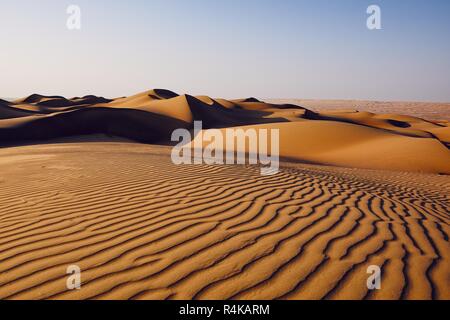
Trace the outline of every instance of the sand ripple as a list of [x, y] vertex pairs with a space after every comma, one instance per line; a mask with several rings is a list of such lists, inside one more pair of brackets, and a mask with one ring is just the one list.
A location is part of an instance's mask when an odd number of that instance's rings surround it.
[[[246, 166], [176, 166], [171, 163], [165, 148], [131, 144], [85, 143], [20, 147], [0, 150], [0, 160], [14, 156], [17, 161], [0, 172], [0, 298], [7, 299], [416, 299], [449, 299], [450, 180], [448, 176], [429, 175], [297, 165], [287, 165], [275, 176], [260, 176], [258, 167]], [[66, 289], [66, 267], [74, 263], [82, 268], [82, 288], [73, 292]], [[382, 269], [382, 290], [369, 292], [366, 285], [368, 265], [379, 265]]]

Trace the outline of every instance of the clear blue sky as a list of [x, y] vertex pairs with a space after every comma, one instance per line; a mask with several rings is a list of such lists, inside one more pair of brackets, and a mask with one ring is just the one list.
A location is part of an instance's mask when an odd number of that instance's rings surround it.
[[[254, 96], [262, 98], [313, 98], [450, 101], [450, 1], [446, 0], [283, 0], [141, 0], [116, 1], [96, 0], [0, 0], [0, 91], [0, 96], [17, 97], [36, 92], [72, 96], [94, 93], [110, 97], [127, 95], [153, 88], [167, 88], [181, 93], [202, 94], [228, 98]], [[79, 5], [82, 12], [82, 30], [70, 32], [66, 27], [66, 7], [71, 4]], [[366, 9], [371, 4], [380, 5], [382, 12], [382, 30], [370, 31], [366, 28]]]

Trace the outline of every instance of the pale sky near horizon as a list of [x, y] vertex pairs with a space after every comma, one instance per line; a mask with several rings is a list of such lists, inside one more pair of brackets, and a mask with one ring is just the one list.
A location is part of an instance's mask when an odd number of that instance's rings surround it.
[[[426, 101], [450, 102], [450, 1], [446, 0], [236, 0], [130, 0], [126, 1], [86, 0], [0, 0], [0, 97], [20, 97], [34, 93], [76, 96], [91, 94], [113, 97], [129, 95], [152, 88], [166, 88], [180, 93], [203, 94], [215, 97], [233, 98], [254, 96], [260, 98], [349, 99]], [[367, 7], [372, 4], [380, 5], [382, 15], [382, 30], [369, 31], [366, 26]], [[67, 8], [71, 3], [81, 7], [81, 31], [71, 31], [66, 28]]]

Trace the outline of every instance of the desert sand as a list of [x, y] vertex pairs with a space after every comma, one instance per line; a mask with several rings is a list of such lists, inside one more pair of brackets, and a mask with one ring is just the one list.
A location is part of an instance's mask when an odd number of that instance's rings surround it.
[[336, 110], [351, 110], [366, 111], [374, 113], [391, 114], [402, 114], [432, 120], [450, 120], [450, 103], [434, 102], [422, 102], [400, 101], [378, 101], [356, 100], [331, 100], [291, 99], [267, 99], [266, 101], [273, 103], [284, 104], [288, 103], [293, 104], [298, 104], [315, 111]]
[[[450, 299], [449, 237], [450, 227], [450, 127], [446, 116], [422, 119], [409, 115], [350, 110], [311, 110], [300, 105], [265, 103], [253, 98], [238, 100], [213, 99], [203, 96], [178, 95], [168, 90], [153, 90], [130, 97], [113, 99], [91, 96], [70, 99], [35, 95], [13, 101], [0, 101], [0, 285], [0, 299]], [[173, 165], [170, 156], [170, 133], [177, 128], [191, 128], [194, 120], [203, 120], [205, 130], [233, 127], [280, 130], [280, 154], [283, 161], [278, 175], [262, 176], [257, 165]], [[66, 268], [76, 264], [82, 269], [82, 289], [68, 291]], [[367, 267], [378, 264], [382, 270], [382, 289], [372, 291], [367, 288]]]

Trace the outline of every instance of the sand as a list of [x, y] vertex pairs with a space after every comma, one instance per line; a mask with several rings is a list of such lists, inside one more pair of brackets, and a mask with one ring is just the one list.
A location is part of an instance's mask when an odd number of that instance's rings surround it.
[[[229, 100], [177, 95], [167, 90], [152, 90], [129, 98], [107, 99], [92, 96], [71, 99], [35, 95], [12, 102], [0, 101], [0, 232], [0, 299], [450, 299], [449, 237], [450, 227], [450, 160], [448, 123], [396, 114], [377, 114], [369, 112], [316, 112], [300, 106], [263, 103], [255, 99]], [[193, 120], [203, 120], [205, 128], [276, 128], [280, 130], [280, 151], [284, 160], [277, 175], [262, 176], [257, 165], [173, 165], [170, 156], [169, 136], [173, 128], [191, 128]], [[81, 290], [67, 290], [67, 268], [77, 264], [82, 270]], [[381, 290], [367, 289], [367, 267], [377, 264], [382, 269]]]
[[268, 99], [267, 101], [274, 103], [286, 103], [299, 104], [316, 111], [333, 110], [350, 110], [367, 111], [375, 113], [403, 114], [430, 120], [450, 120], [450, 103], [436, 102], [386, 101], [349, 100], [326, 100], [290, 99]]
[[[449, 299], [449, 213], [450, 180], [445, 176], [292, 164], [284, 166], [277, 176], [261, 176], [255, 166], [174, 166], [168, 155], [171, 148], [125, 143], [92, 142], [19, 147], [1, 150], [0, 159], [3, 169], [1, 174], [0, 259], [0, 297], [4, 299], [289, 299]], [[368, 265], [380, 265], [383, 271], [382, 290], [370, 292], [366, 286]], [[66, 267], [74, 263], [82, 269], [82, 290], [66, 290]]]

